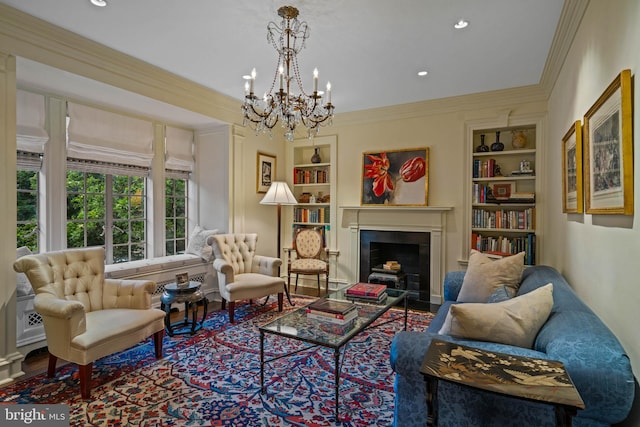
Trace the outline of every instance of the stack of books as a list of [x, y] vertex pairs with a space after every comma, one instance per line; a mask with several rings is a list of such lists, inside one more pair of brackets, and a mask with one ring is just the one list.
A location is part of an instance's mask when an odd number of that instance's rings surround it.
[[363, 283], [362, 282], [354, 285], [347, 289], [346, 294], [348, 299], [353, 301], [374, 302], [381, 302], [386, 298], [387, 294], [386, 292], [387, 286], [383, 284]]
[[357, 306], [351, 302], [336, 300], [326, 298], [322, 298], [306, 306], [306, 314], [308, 318], [314, 319], [338, 325], [344, 325], [348, 324], [358, 316]]

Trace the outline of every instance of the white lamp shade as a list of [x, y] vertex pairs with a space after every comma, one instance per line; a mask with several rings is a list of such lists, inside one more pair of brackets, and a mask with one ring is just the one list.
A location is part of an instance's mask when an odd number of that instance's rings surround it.
[[296, 205], [297, 201], [288, 186], [286, 182], [275, 181], [271, 183], [271, 184], [265, 196], [260, 202], [260, 204], [273, 205]]

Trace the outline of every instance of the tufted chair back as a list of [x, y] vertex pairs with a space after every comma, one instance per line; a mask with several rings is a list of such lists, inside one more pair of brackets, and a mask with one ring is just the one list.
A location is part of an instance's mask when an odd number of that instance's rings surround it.
[[248, 233], [246, 234], [221, 234], [210, 236], [214, 241], [212, 246], [215, 258], [222, 259], [232, 266], [234, 274], [248, 273], [252, 271], [258, 235], [255, 233]]
[[104, 248], [100, 247], [86, 248], [70, 249], [42, 254], [32, 255], [40, 261], [33, 264], [25, 272], [37, 295], [46, 296], [80, 302], [84, 307], [85, 312], [89, 312], [103, 309], [104, 255]]
[[297, 258], [303, 258], [307, 259], [311, 258], [320, 259], [323, 253], [324, 246], [322, 233], [317, 230], [311, 229], [301, 229], [296, 234], [294, 243], [294, 247], [297, 254]]

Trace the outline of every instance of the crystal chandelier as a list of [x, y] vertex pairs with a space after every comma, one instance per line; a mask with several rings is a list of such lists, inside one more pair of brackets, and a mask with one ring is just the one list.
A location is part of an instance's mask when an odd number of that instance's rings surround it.
[[[285, 131], [285, 138], [289, 141], [293, 141], [296, 127], [302, 123], [307, 129], [308, 137], [313, 138], [318, 132], [320, 127], [332, 123], [334, 107], [331, 102], [331, 84], [327, 82], [326, 102], [323, 106], [323, 92], [318, 92], [318, 71], [314, 69], [313, 80], [313, 93], [309, 95], [304, 92], [298, 66], [297, 55], [304, 47], [306, 40], [309, 36], [309, 28], [306, 22], [298, 22], [298, 9], [291, 6], [283, 6], [278, 9], [278, 15], [283, 18], [279, 26], [275, 22], [270, 22], [267, 27], [268, 31], [267, 38], [278, 53], [278, 65], [268, 92], [261, 98], [254, 95], [254, 86], [256, 75], [255, 68], [245, 83], [245, 100], [242, 106], [244, 127], [248, 125], [257, 132], [271, 132], [279, 120]], [[294, 81], [300, 93], [296, 94], [291, 92]], [[275, 91], [276, 82], [280, 87]]]

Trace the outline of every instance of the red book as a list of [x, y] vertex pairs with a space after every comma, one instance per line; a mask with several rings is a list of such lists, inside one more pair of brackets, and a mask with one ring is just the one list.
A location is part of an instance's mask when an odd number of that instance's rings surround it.
[[346, 293], [349, 295], [360, 296], [373, 297], [377, 298], [384, 292], [386, 291], [387, 286], [382, 284], [362, 283], [362, 282], [354, 285], [347, 289]]

